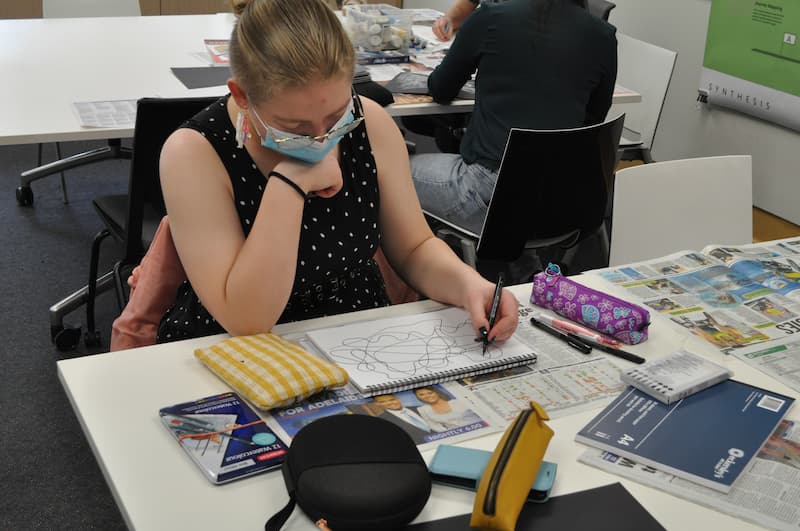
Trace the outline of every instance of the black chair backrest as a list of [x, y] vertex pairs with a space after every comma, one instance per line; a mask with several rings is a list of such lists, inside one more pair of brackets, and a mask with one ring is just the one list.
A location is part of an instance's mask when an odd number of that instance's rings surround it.
[[145, 250], [142, 245], [142, 230], [146, 205], [160, 217], [166, 213], [160, 185], [159, 164], [161, 150], [167, 138], [185, 121], [217, 100], [217, 97], [199, 97], [195, 98], [143, 98], [138, 101], [133, 144], [133, 150], [128, 195], [128, 213], [125, 229], [126, 234], [125, 249], [126, 257], [132, 260], [143, 255]]
[[606, 21], [608, 20], [611, 10], [615, 8], [617, 4], [604, 0], [587, 0], [587, 8], [589, 12], [593, 15]]
[[488, 260], [511, 261], [520, 256], [526, 244], [534, 240], [547, 240], [579, 230], [582, 238], [597, 229], [604, 221], [612, 187], [618, 148], [625, 114], [603, 123], [575, 129], [549, 130], [511, 129], [505, 149], [494, 190], [483, 225], [477, 247], [477, 257]]

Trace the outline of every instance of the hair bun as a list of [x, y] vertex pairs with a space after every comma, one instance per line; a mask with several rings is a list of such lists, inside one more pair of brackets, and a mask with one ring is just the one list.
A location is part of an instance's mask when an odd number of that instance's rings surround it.
[[252, 0], [230, 0], [231, 7], [233, 12], [236, 16], [240, 16], [249, 4], [252, 3]]

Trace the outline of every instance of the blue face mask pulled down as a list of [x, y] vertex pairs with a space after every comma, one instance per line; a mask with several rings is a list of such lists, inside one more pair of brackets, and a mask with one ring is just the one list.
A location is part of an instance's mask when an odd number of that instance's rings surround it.
[[314, 164], [319, 162], [336, 146], [343, 136], [356, 128], [364, 118], [356, 119], [352, 102], [340, 119], [326, 134], [319, 137], [302, 136], [282, 131], [266, 124], [256, 112], [252, 109], [254, 115], [265, 129], [266, 133], [263, 137], [259, 135], [262, 146], [287, 156], [307, 163]]

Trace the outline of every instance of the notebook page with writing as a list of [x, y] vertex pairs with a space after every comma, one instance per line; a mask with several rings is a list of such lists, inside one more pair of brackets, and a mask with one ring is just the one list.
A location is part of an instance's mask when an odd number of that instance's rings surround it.
[[382, 319], [309, 332], [307, 336], [324, 355], [347, 371], [351, 381], [361, 393], [368, 396], [399, 391], [536, 362], [537, 357], [531, 348], [516, 338], [490, 344], [484, 356], [482, 352], [483, 343], [476, 340], [476, 333], [467, 312], [459, 308], [449, 308], [416, 315]]

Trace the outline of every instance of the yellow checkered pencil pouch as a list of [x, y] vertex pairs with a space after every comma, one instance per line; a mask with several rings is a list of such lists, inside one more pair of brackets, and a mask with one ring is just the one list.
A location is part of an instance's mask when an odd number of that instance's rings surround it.
[[194, 353], [207, 367], [235, 390], [246, 397], [256, 407], [266, 410], [293, 404], [323, 390], [344, 385], [349, 379], [344, 369], [307, 352], [298, 345], [272, 333], [229, 338], [208, 348], [196, 349]]

